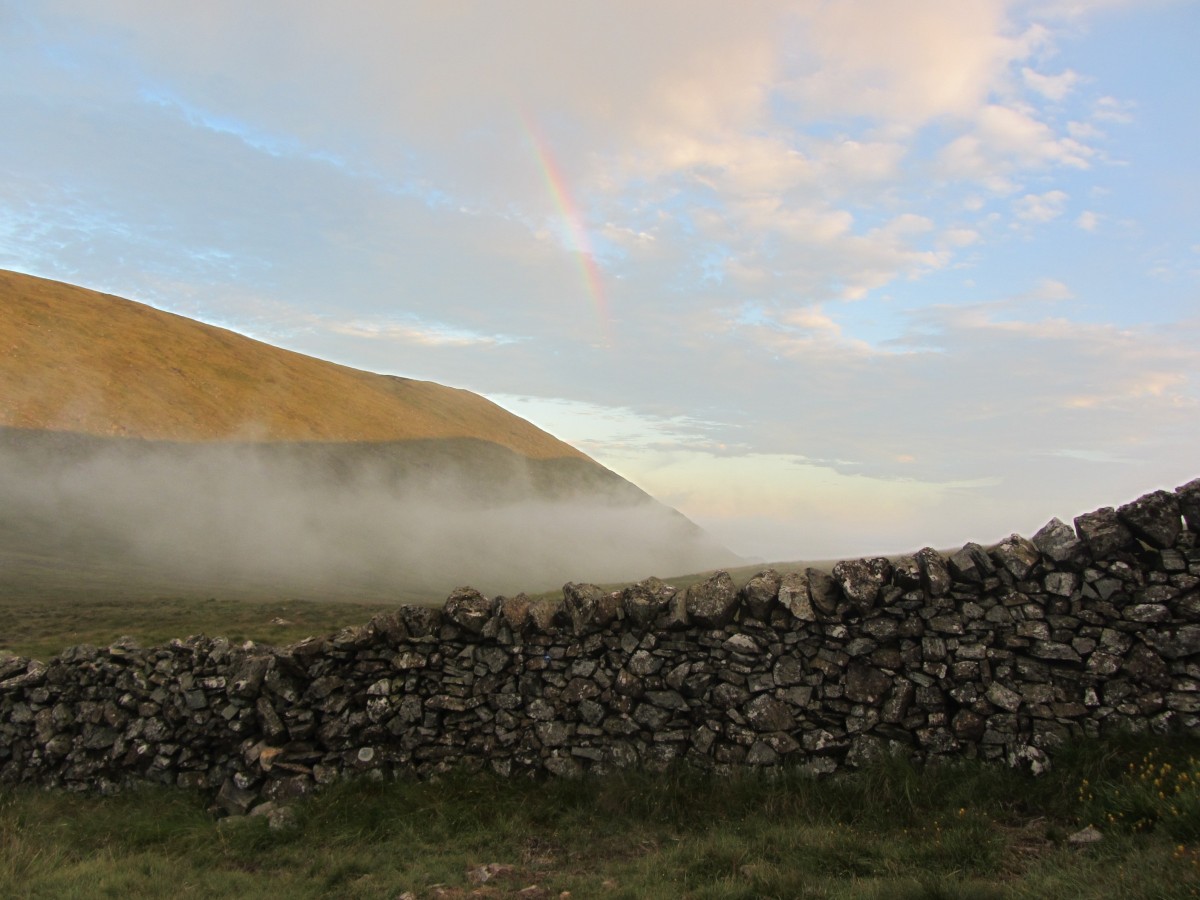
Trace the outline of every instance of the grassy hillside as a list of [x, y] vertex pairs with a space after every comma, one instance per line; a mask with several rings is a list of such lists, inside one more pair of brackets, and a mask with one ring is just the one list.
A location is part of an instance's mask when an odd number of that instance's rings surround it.
[[581, 452], [473, 393], [427, 382], [368, 373], [277, 348], [237, 334], [110, 295], [0, 269], [0, 426], [177, 441], [388, 441], [463, 437], [489, 441], [533, 459], [586, 458]]

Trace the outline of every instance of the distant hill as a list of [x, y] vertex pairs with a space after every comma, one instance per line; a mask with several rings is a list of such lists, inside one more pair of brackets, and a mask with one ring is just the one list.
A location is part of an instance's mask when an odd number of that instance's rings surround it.
[[620, 580], [710, 567], [738, 561], [692, 523], [569, 445], [474, 393], [427, 382], [368, 373], [305, 356], [128, 300], [22, 274], [0, 271], [0, 591], [80, 590], [99, 579], [110, 589], [154, 592], [435, 599], [464, 582], [491, 592], [546, 589], [567, 580]]

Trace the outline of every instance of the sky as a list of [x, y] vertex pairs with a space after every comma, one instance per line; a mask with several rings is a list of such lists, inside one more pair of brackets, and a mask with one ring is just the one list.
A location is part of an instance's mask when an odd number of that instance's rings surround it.
[[344, 365], [472, 389], [541, 426], [687, 515], [740, 555], [773, 560], [836, 558], [992, 541], [1200, 476], [1200, 67], [1200, 3], [1177, 0], [792, 0], [583, 0], [164, 3], [160, 0], [0, 0], [0, 266], [111, 292]]

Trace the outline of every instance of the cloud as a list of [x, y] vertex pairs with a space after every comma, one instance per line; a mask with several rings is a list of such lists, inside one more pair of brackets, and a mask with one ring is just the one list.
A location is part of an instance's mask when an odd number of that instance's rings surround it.
[[1015, 201], [1013, 205], [1014, 211], [1017, 217], [1025, 222], [1043, 223], [1051, 221], [1063, 214], [1068, 197], [1066, 193], [1060, 190], [1053, 190], [1039, 195], [1033, 194], [1028, 194]]
[[432, 323], [415, 320], [406, 322], [386, 321], [356, 320], [328, 323], [324, 326], [336, 334], [371, 340], [384, 340], [435, 346], [467, 347], [472, 346], [490, 346], [512, 343], [521, 339], [504, 335], [486, 335], [440, 323]]
[[1007, 26], [1004, 4], [993, 0], [968, 0], [951, 5], [923, 0], [900, 5], [869, 0], [821, 5], [809, 8], [801, 38], [816, 61], [815, 72], [797, 77], [791, 89], [804, 104], [820, 114], [841, 117], [865, 115], [916, 126], [945, 115], [970, 116], [984, 101], [1011, 62], [1027, 55], [1033, 34], [1011, 35]]
[[1081, 80], [1079, 74], [1069, 69], [1056, 75], [1046, 75], [1038, 72], [1028, 67], [1022, 67], [1021, 72], [1022, 78], [1027, 86], [1048, 99], [1055, 101], [1061, 101], [1070, 93]]
[[1137, 105], [1133, 102], [1105, 95], [1101, 97], [1096, 101], [1093, 113], [1093, 118], [1098, 121], [1119, 124], [1131, 124], [1134, 120], [1132, 112]]
[[1100, 220], [1100, 216], [1092, 210], [1085, 210], [1076, 218], [1075, 222], [1076, 226], [1082, 230], [1089, 232], [1094, 232], [1098, 227]]

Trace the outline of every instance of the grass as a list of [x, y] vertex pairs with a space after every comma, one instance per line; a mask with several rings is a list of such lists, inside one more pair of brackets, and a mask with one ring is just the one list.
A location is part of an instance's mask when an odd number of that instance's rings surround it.
[[[105, 798], [21, 790], [0, 793], [0, 887], [7, 896], [52, 897], [142, 896], [343, 897], [507, 897], [536, 884], [525, 896], [640, 898], [860, 898], [1160, 898], [1197, 896], [1200, 886], [1200, 844], [1172, 828], [1163, 815], [1134, 827], [1104, 822], [1147, 767], [1189, 772], [1200, 742], [1175, 738], [1123, 738], [1068, 747], [1050, 774], [1037, 779], [994, 766], [963, 762], [917, 770], [902, 760], [884, 760], [866, 772], [817, 781], [792, 770], [718, 777], [679, 767], [661, 776], [635, 772], [575, 781], [505, 780], [487, 773], [456, 772], [438, 781], [344, 781], [297, 805], [294, 825], [273, 831], [263, 817], [216, 821], [196, 794], [156, 789]], [[1077, 847], [1066, 838], [1091, 823], [1102, 825], [1103, 840]], [[472, 884], [471, 873], [492, 862], [502, 867], [485, 885]]]
[[347, 602], [335, 604], [300, 600], [279, 599], [259, 601], [190, 597], [161, 597], [134, 602], [121, 598], [90, 597], [70, 603], [49, 603], [26, 597], [16, 599], [0, 597], [0, 650], [45, 660], [68, 647], [83, 644], [106, 646], [122, 636], [130, 636], [143, 646], [152, 646], [192, 634], [220, 635], [238, 643], [247, 640], [281, 646], [309, 636], [330, 634], [348, 625], [364, 625], [374, 614], [396, 604]]
[[[68, 571], [58, 559], [39, 567], [36, 560], [0, 552], [0, 651], [44, 660], [78, 643], [105, 646], [123, 636], [133, 637], [141, 646], [151, 646], [194, 633], [282, 646], [309, 636], [330, 634], [348, 626], [365, 624], [375, 614], [406, 603], [440, 605], [444, 598], [426, 594], [388, 597], [386, 590], [341, 586], [330, 593], [344, 595], [336, 602], [289, 596], [254, 585], [232, 587], [227, 584], [218, 597], [209, 596], [205, 586], [170, 585], [148, 573], [142, 580], [131, 580], [127, 567], [108, 572], [98, 563]], [[664, 579], [681, 590], [710, 576], [711, 571]], [[739, 587], [765, 567], [757, 564], [729, 570]], [[833, 563], [776, 563], [781, 571], [813, 566], [829, 568]], [[561, 588], [530, 596], [535, 597], [561, 597]], [[629, 584], [625, 582], [601, 585], [606, 590], [620, 590]]]

